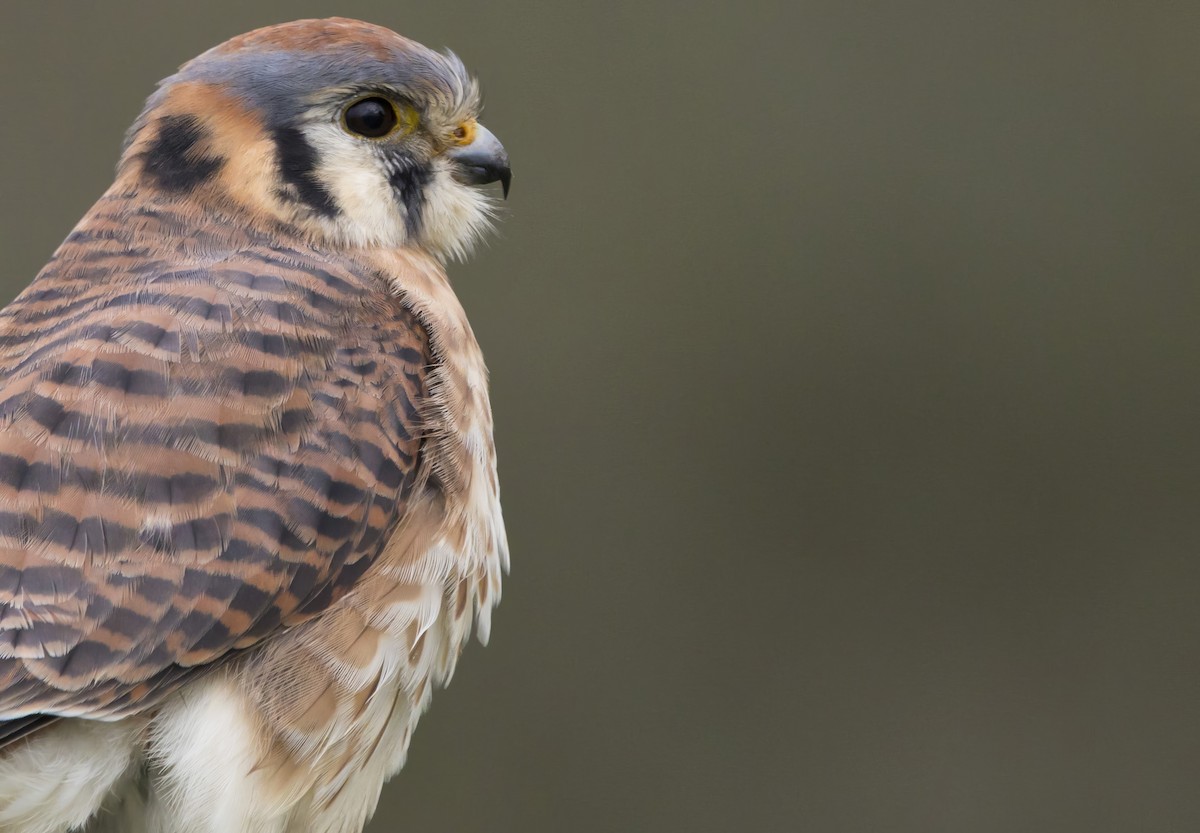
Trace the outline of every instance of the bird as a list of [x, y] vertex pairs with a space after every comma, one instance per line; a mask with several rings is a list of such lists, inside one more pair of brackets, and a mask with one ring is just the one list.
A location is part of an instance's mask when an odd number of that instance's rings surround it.
[[510, 559], [499, 495], [487, 370], [475, 335], [445, 271], [487, 236], [512, 180], [508, 152], [481, 122], [479, 84], [452, 52], [432, 50], [374, 23], [334, 18], [282, 23], [239, 35], [192, 59], [158, 85], [125, 137], [114, 180], [27, 287], [0, 314], [0, 832], [131, 831], [169, 833], [357, 833], [369, 822], [385, 781], [402, 767], [415, 725], [436, 688], [447, 683], [472, 632], [485, 644]]

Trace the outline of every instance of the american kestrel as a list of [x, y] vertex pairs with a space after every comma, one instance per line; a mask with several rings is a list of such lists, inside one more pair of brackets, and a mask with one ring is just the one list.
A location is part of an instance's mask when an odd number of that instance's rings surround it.
[[435, 686], [446, 682], [472, 629], [485, 641], [508, 557], [498, 489], [486, 371], [478, 345], [441, 262], [465, 254], [489, 225], [493, 198], [478, 186], [511, 181], [507, 153], [479, 121], [478, 87], [459, 61], [368, 23], [333, 18], [276, 25], [234, 38], [192, 60], [160, 85], [128, 133], [115, 180], [27, 289], [0, 316], [0, 831], [150, 831], [157, 833], [347, 833], [361, 831], [386, 779], [401, 767], [415, 725]]

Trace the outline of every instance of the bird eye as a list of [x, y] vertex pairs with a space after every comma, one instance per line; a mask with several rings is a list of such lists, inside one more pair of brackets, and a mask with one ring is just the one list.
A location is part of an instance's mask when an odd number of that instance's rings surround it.
[[355, 134], [372, 139], [382, 138], [393, 132], [399, 122], [395, 106], [388, 100], [378, 97], [371, 97], [356, 101], [345, 110], [343, 118], [346, 129]]

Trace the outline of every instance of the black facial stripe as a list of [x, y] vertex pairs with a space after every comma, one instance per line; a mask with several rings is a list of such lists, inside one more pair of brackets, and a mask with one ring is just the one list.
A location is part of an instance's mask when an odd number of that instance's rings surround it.
[[[274, 128], [272, 133], [276, 146], [281, 175], [285, 182], [295, 189], [295, 197], [319, 214], [332, 218], [340, 212], [332, 196], [316, 175], [318, 153], [298, 129], [290, 126]], [[290, 196], [285, 192], [283, 196]]]
[[423, 192], [431, 177], [430, 170], [417, 164], [408, 157], [401, 157], [393, 161], [392, 171], [389, 177], [389, 183], [398, 192], [406, 210], [406, 224], [407, 232], [410, 237], [415, 236], [420, 231], [424, 201]]
[[223, 158], [204, 155], [197, 152], [197, 145], [206, 138], [206, 132], [195, 117], [186, 114], [161, 117], [157, 134], [143, 155], [143, 171], [152, 182], [163, 190], [178, 193], [188, 193], [217, 173], [224, 162]]

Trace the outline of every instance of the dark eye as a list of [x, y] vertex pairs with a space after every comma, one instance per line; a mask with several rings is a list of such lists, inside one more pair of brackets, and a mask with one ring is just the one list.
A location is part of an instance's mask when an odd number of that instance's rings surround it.
[[369, 138], [381, 138], [391, 133], [398, 123], [398, 117], [394, 106], [388, 100], [378, 97], [371, 97], [356, 102], [345, 110], [344, 121], [349, 132]]

